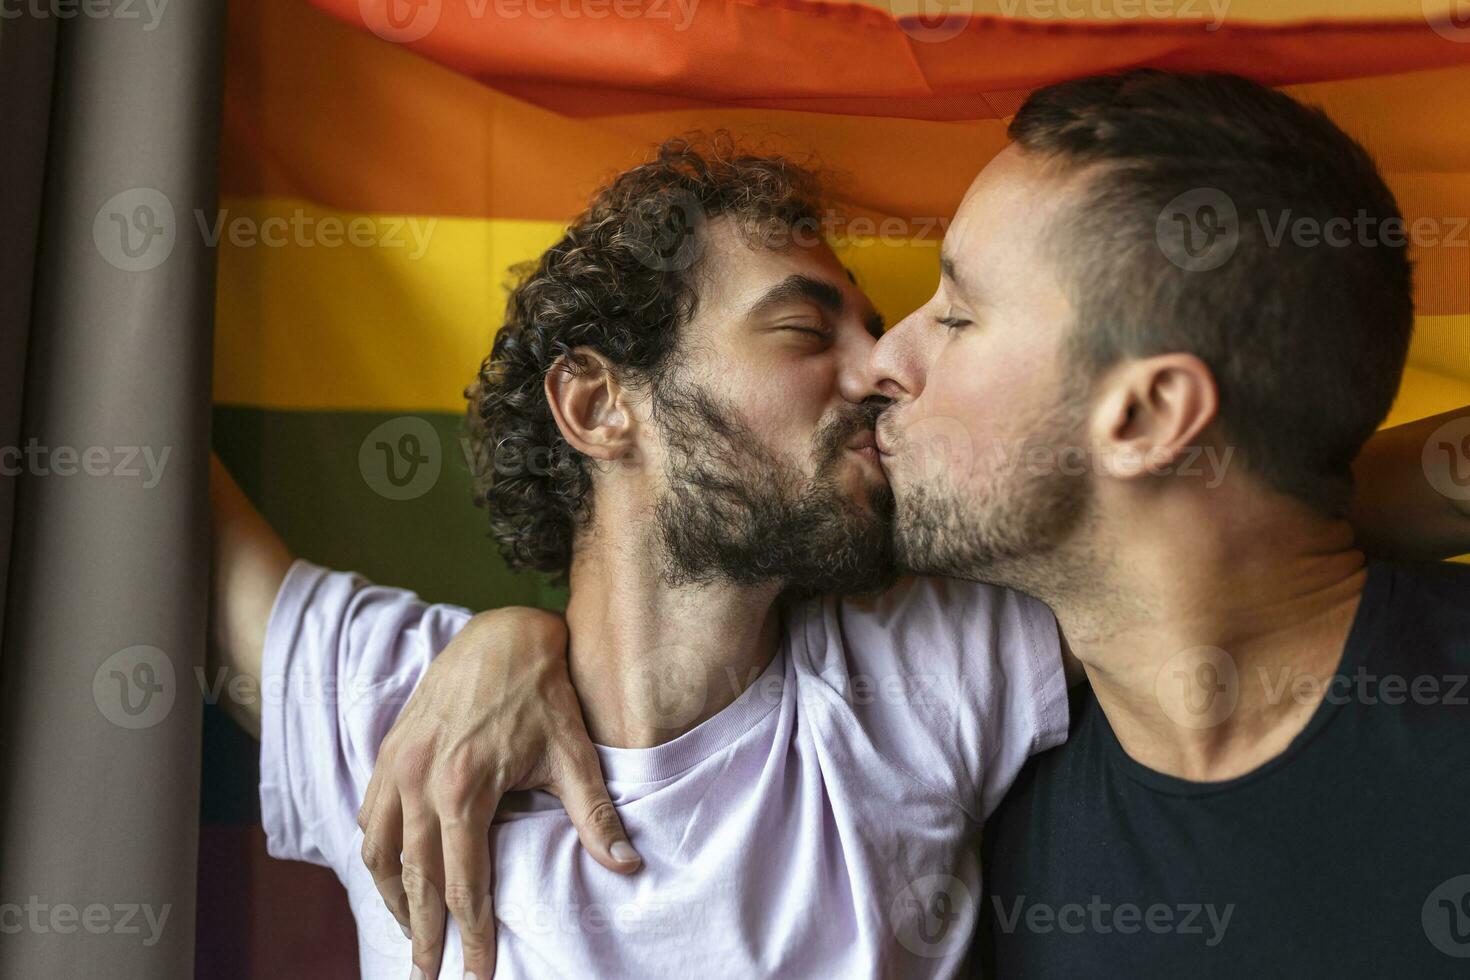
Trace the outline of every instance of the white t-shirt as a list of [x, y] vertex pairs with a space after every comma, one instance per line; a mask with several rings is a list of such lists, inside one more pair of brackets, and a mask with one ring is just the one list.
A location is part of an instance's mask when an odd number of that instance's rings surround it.
[[[607, 787], [644, 866], [630, 877], [604, 870], [583, 850], [560, 803], [545, 793], [520, 794], [492, 827], [499, 977], [835, 978], [953, 976], [965, 966], [981, 898], [977, 842], [980, 827], [1030, 755], [1063, 742], [1069, 718], [1056, 622], [1044, 604], [1005, 589], [947, 580], [910, 579], [873, 601], [818, 599], [787, 612], [780, 650], [764, 673], [725, 709], [673, 741], [648, 749], [598, 748]], [[363, 835], [355, 820], [380, 743], [428, 665], [472, 613], [298, 559], [281, 585], [267, 630], [262, 675], [261, 807], [270, 855], [330, 866], [345, 885], [357, 923], [362, 977], [402, 980], [412, 969], [409, 943], [386, 909], [359, 854]], [[459, 979], [463, 970], [458, 930], [450, 919], [441, 976]]]

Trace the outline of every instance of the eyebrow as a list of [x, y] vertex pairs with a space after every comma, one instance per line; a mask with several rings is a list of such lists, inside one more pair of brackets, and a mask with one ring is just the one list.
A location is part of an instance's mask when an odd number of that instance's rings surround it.
[[830, 283], [799, 274], [792, 274], [772, 287], [751, 305], [747, 315], [755, 316], [781, 304], [797, 300], [809, 300], [834, 315], [840, 314], [845, 306], [841, 290]]
[[942, 254], [940, 263], [942, 275], [947, 278], [956, 285], [963, 289], [965, 284], [959, 274], [953, 258], [946, 254]]
[[[840, 315], [845, 306], [842, 292], [831, 283], [799, 274], [793, 274], [774, 286], [752, 304], [747, 316], [754, 317], [772, 308], [794, 300], [810, 300], [834, 316]], [[885, 330], [886, 323], [882, 315], [875, 311], [867, 319], [864, 325], [867, 332], [876, 339], [881, 338]], [[849, 278], [855, 282], [851, 270], [847, 270]]]

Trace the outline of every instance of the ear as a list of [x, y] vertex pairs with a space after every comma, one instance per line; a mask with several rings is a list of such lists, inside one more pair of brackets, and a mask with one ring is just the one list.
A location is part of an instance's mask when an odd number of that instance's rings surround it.
[[1206, 430], [1217, 418], [1219, 398], [1218, 387], [1209, 366], [1193, 354], [1173, 353], [1130, 360], [1104, 374], [1092, 421], [1091, 441], [1102, 458], [1104, 470], [1117, 478], [1128, 479], [1167, 472], [1184, 451], [1201, 445]]
[[544, 392], [556, 424], [571, 447], [595, 460], [612, 461], [624, 458], [635, 447], [636, 418], [627, 406], [624, 388], [618, 381], [611, 362], [604, 355], [589, 347], [579, 347], [556, 360], [544, 378]]

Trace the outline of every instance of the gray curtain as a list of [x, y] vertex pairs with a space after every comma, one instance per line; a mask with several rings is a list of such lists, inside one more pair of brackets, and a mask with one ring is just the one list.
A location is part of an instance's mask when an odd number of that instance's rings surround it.
[[36, 17], [33, 4], [9, 4], [0, 24], [0, 404], [0, 766], [0, 977], [186, 978], [192, 975], [198, 814], [200, 703], [195, 667], [202, 664], [207, 612], [207, 481], [214, 256], [200, 237], [195, 214], [213, 214], [224, 21], [222, 1], [162, 4], [50, 5], [51, 15]]

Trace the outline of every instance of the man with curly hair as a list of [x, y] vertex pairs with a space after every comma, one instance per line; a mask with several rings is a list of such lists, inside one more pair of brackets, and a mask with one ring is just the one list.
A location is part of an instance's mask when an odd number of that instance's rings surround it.
[[[883, 322], [822, 236], [818, 177], [787, 159], [744, 152], [722, 137], [704, 143], [675, 139], [606, 187], [514, 288], [492, 350], [466, 395], [478, 495], [507, 562], [568, 579], [569, 670], [585, 722], [560, 733], [570, 747], [591, 736], [582, 765], [607, 777], [566, 781], [561, 772], [515, 773], [510, 782], [557, 791], [575, 819], [545, 793], [514, 794], [494, 828], [494, 917], [483, 831], [500, 800], [467, 783], [435, 801], [380, 794], [369, 783], [383, 735], [428, 665], [472, 615], [275, 551], [237, 643], [225, 630], [218, 647], [261, 651], [253, 669], [284, 694], [244, 721], [262, 734], [262, 815], [271, 854], [332, 866], [347, 887], [358, 919], [362, 975], [566, 976], [759, 976], [947, 975], [959, 967], [977, 912], [976, 830], [1027, 757], [1065, 736], [1066, 699], [1056, 622], [1040, 602], [987, 585], [922, 579], [893, 586], [892, 501], [875, 446], [874, 419], [883, 405], [868, 370]], [[455, 690], [476, 701], [523, 684], [526, 674], [460, 678]], [[336, 678], [371, 692], [345, 705], [307, 696]], [[952, 893], [955, 921], [932, 931], [923, 910]], [[384, 848], [373, 842], [406, 818], [421, 830]], [[220, 472], [221, 510], [250, 515]], [[543, 718], [499, 719], [524, 731], [544, 730]], [[512, 641], [537, 651], [549, 642], [534, 630]], [[461, 750], [457, 769], [468, 776], [479, 761]], [[474, 861], [474, 881], [443, 878]], [[618, 820], [632, 825], [642, 856], [632, 850]], [[248, 607], [235, 596], [216, 620]], [[219, 565], [239, 568], [226, 543]]]

